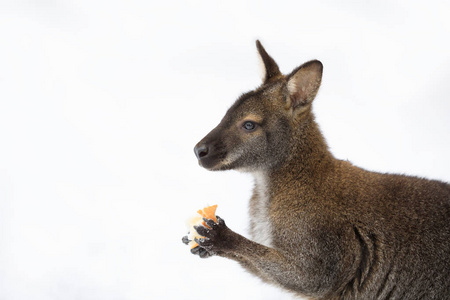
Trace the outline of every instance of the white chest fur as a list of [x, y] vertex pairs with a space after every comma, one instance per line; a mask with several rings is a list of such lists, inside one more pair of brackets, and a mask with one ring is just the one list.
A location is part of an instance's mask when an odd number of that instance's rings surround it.
[[268, 194], [267, 178], [265, 174], [259, 173], [254, 173], [255, 181], [255, 185], [254, 196], [250, 207], [251, 223], [251, 231], [252, 239], [256, 242], [266, 246], [271, 247], [272, 243], [272, 228], [269, 216], [269, 212], [270, 198]]

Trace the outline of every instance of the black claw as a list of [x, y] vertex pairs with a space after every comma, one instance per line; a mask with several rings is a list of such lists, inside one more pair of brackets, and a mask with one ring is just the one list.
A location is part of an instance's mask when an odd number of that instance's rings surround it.
[[224, 226], [225, 226], [225, 223], [223, 219], [218, 216], [216, 216], [217, 222], [219, 225]]
[[198, 254], [201, 248], [198, 246], [195, 247], [190, 250], [192, 254]]
[[183, 236], [182, 241], [183, 243], [187, 245], [192, 240], [189, 240], [188, 236]]
[[205, 249], [207, 250], [211, 250], [213, 245], [212, 241], [208, 238], [201, 238], [195, 241], [199, 244], [200, 247]]
[[216, 221], [215, 223], [212, 219], [208, 219], [204, 218], [203, 219], [207, 225], [208, 226], [213, 229], [217, 228], [217, 226]]
[[206, 227], [202, 226], [194, 226], [194, 228], [197, 232], [199, 235], [204, 236], [208, 234], [209, 232], [209, 231]]
[[[208, 252], [208, 250], [202, 247], [198, 246], [196, 246], [190, 250], [192, 254], [197, 255], [202, 258], [207, 258], [211, 256], [212, 256], [212, 254]], [[197, 239], [196, 241], [198, 242]]]

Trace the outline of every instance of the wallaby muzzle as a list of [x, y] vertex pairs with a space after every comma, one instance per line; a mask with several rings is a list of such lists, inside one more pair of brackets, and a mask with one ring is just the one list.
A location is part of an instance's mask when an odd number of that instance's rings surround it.
[[217, 128], [212, 131], [199, 142], [194, 148], [194, 152], [198, 160], [199, 165], [209, 170], [215, 170], [220, 168], [227, 154], [226, 148], [220, 137]]

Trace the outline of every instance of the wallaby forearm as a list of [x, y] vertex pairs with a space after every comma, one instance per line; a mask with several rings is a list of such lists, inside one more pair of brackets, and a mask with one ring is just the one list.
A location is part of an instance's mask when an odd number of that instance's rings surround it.
[[[249, 240], [238, 234], [233, 232], [236, 236], [236, 242], [233, 243], [233, 250], [229, 250], [226, 252], [218, 252], [217, 255], [236, 261], [249, 272], [255, 275], [265, 282], [277, 283], [275, 274], [279, 274], [282, 272], [276, 272], [272, 265], [277, 264], [276, 260], [265, 261], [264, 258], [268, 253], [270, 258], [275, 255], [269, 253], [274, 250]], [[283, 259], [278, 259], [278, 261], [287, 262]]]
[[294, 262], [296, 260], [290, 259], [290, 255], [257, 243], [240, 236], [242, 238], [236, 246], [236, 249], [232, 251], [232, 255], [237, 258], [242, 258], [240, 260], [245, 262], [243, 266], [263, 280], [278, 284], [288, 289], [297, 290], [305, 290], [305, 287], [301, 285], [303, 276], [302, 271]]
[[[314, 295], [319, 296], [327, 293], [327, 284], [315, 282], [320, 278], [314, 278], [310, 270], [313, 265], [318, 267], [318, 263], [314, 263], [309, 266], [303, 266], [299, 263], [297, 258], [285, 251], [265, 246], [250, 240], [235, 232], [226, 227], [222, 219], [218, 226], [208, 222], [209, 226], [213, 227], [213, 231], [202, 228], [196, 229], [207, 238], [199, 240], [200, 246], [206, 248], [211, 252], [223, 257], [237, 261], [249, 271], [265, 281], [275, 283], [289, 290], [296, 291], [300, 291], [306, 295]], [[318, 285], [322, 288], [320, 290], [316, 289]]]

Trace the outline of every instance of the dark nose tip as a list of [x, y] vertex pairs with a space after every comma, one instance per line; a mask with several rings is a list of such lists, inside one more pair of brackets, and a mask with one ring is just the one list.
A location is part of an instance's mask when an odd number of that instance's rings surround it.
[[208, 155], [208, 146], [204, 144], [200, 144], [202, 145], [197, 145], [194, 149], [195, 154], [198, 159], [200, 159]]

